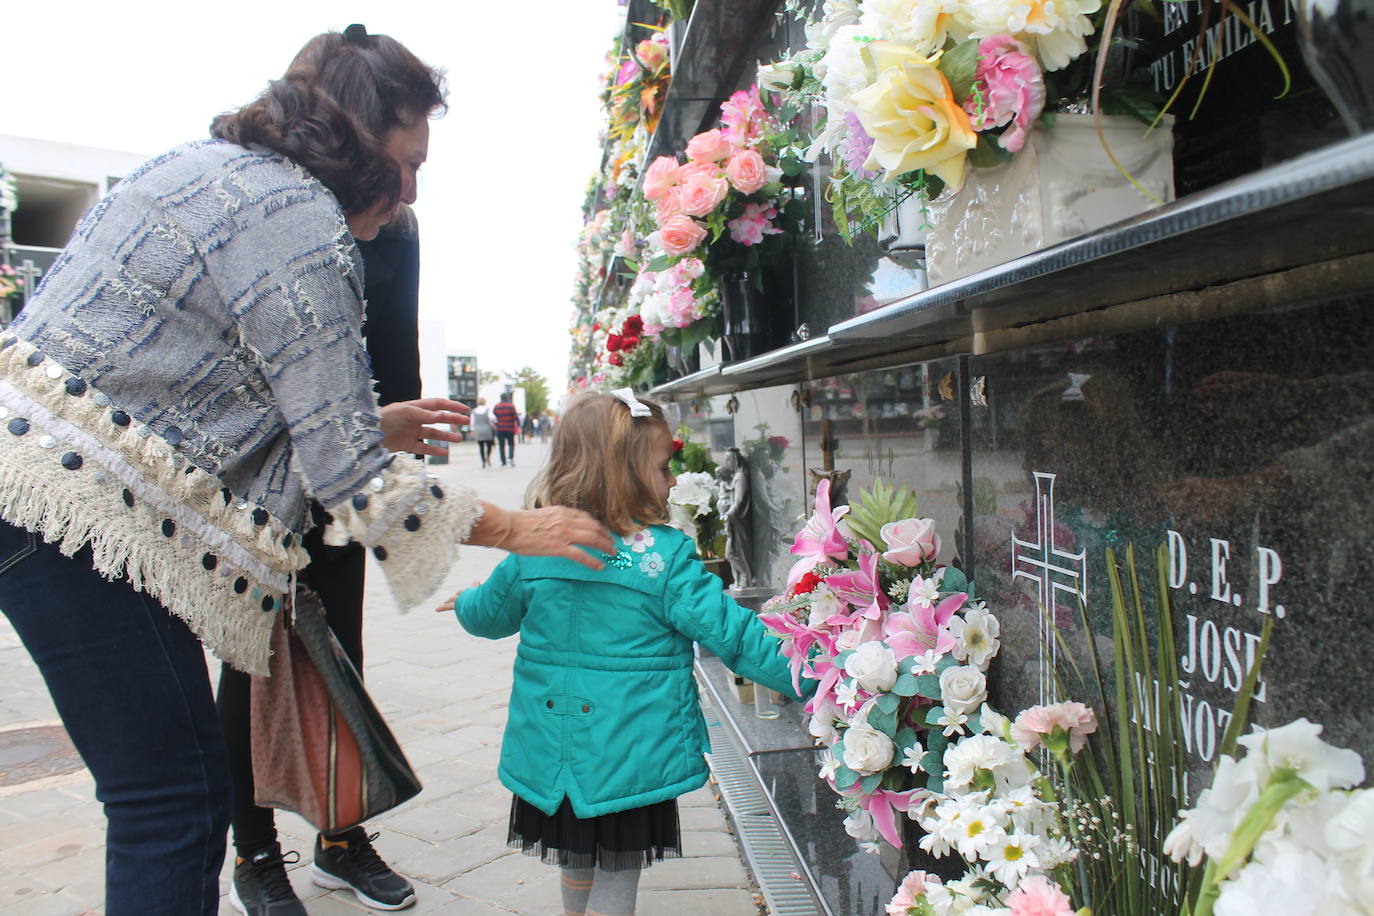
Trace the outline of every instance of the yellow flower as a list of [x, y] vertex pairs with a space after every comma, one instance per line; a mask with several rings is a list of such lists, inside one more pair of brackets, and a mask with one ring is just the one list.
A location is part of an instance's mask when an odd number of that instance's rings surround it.
[[924, 169], [957, 190], [963, 185], [967, 151], [976, 146], [977, 138], [968, 115], [954, 99], [949, 82], [933, 63], [937, 58], [926, 59], [900, 44], [878, 41], [870, 43], [865, 51], [877, 75], [872, 85], [850, 96], [856, 115], [873, 142], [864, 168], [885, 170], [884, 180], [918, 169]]

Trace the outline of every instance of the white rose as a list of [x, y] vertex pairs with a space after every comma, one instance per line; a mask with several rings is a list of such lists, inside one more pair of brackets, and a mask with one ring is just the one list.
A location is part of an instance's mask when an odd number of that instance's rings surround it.
[[886, 691], [894, 685], [898, 677], [898, 662], [893, 651], [886, 645], [878, 641], [871, 641], [860, 644], [846, 660], [843, 667], [847, 675], [854, 678], [863, 689], [871, 693]]
[[941, 703], [949, 711], [964, 715], [972, 715], [980, 708], [986, 698], [986, 676], [974, 666], [954, 666], [946, 669], [940, 674]]
[[887, 769], [891, 765], [895, 751], [894, 742], [885, 734], [864, 723], [854, 725], [845, 732], [843, 762], [851, 770], [864, 776]]
[[847, 834], [861, 842], [875, 842], [879, 837], [871, 815], [867, 810], [859, 809], [847, 816], [844, 821], [844, 827]]

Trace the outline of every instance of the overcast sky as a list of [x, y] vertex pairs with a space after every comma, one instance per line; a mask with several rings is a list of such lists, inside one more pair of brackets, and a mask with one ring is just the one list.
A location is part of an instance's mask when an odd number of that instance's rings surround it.
[[239, 0], [221, 5], [164, 2], [29, 4], [6, 14], [4, 52], [7, 89], [0, 111], [0, 132], [147, 154], [205, 136], [211, 116], [253, 99], [313, 34], [357, 22], [401, 40], [425, 62], [448, 70], [450, 112], [433, 126], [429, 162], [422, 170], [417, 210], [422, 238], [421, 318], [445, 320], [448, 347], [477, 351], [483, 368], [510, 371], [531, 364], [560, 392], [565, 381], [574, 268], [573, 245], [581, 228], [580, 207], [587, 180], [600, 161], [597, 77], [625, 12], [612, 0], [532, 0], [500, 4], [461, 0], [376, 3]]

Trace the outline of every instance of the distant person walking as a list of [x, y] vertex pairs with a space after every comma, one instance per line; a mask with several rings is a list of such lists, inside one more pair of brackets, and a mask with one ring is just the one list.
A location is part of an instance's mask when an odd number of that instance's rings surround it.
[[495, 434], [491, 413], [491, 408], [487, 407], [486, 399], [479, 397], [476, 408], [470, 413], [470, 430], [478, 444], [481, 467], [485, 468], [490, 466]]
[[519, 416], [512, 402], [511, 392], [505, 392], [500, 395], [500, 400], [491, 410], [492, 423], [498, 444], [499, 455], [502, 466], [515, 466], [515, 436], [520, 430]]

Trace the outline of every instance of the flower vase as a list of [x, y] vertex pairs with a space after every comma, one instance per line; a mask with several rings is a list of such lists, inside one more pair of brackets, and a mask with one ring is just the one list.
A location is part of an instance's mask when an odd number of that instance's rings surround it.
[[1297, 36], [1303, 58], [1314, 78], [1329, 98], [1352, 135], [1374, 130], [1374, 0], [1299, 0], [1293, 5], [1298, 14]]
[[897, 203], [884, 215], [879, 228], [878, 241], [880, 248], [889, 252], [913, 252], [924, 253], [926, 245], [926, 202], [921, 194], [910, 194]]
[[724, 274], [721, 280], [721, 288], [724, 355], [726, 361], [737, 362], [751, 358], [763, 352], [765, 335], [765, 302], [763, 294], [756, 282], [756, 275], [749, 272]]
[[[947, 191], [928, 204], [927, 271], [931, 286], [967, 276], [1141, 213], [1158, 205], [1134, 186], [1111, 161], [1096, 132], [1092, 114], [1058, 114], [1051, 129], [1038, 126], [1030, 132], [1025, 145], [1008, 163], [992, 168], [970, 168], [961, 191]], [[1103, 116], [1103, 133], [1113, 154], [1128, 173], [1161, 202], [1174, 199], [1171, 117], [1149, 132], [1140, 121], [1123, 116]]]
[[681, 346], [667, 345], [665, 349], [667, 362], [671, 370], [679, 377], [690, 375], [698, 371], [700, 367], [700, 354], [697, 346], [691, 346], [685, 350]]

